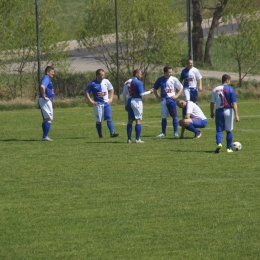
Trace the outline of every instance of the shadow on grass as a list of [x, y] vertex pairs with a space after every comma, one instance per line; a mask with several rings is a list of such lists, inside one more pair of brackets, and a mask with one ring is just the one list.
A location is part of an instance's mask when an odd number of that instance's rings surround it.
[[42, 142], [42, 140], [40, 139], [33, 139], [35, 140], [31, 139], [21, 139], [23, 140], [19, 139], [0, 139], [0, 142], [13, 142], [11, 141], [16, 142]]

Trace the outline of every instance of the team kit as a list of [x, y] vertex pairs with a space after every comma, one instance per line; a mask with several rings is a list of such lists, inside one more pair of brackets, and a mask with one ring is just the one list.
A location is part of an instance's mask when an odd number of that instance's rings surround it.
[[[186, 130], [194, 133], [194, 139], [199, 139], [203, 136], [201, 129], [205, 128], [208, 124], [208, 120], [198, 104], [198, 96], [200, 91], [202, 91], [202, 77], [198, 69], [193, 66], [193, 61], [188, 58], [186, 66], [181, 73], [180, 79], [174, 78], [172, 67], [166, 65], [163, 69], [163, 75], [156, 80], [153, 87], [146, 92], [142, 80], [142, 72], [139, 68], [134, 70], [131, 78], [125, 81], [122, 94], [126, 112], [128, 115], [126, 130], [127, 143], [145, 143], [141, 139], [143, 112], [143, 104], [142, 97], [153, 93], [160, 104], [161, 110], [161, 132], [156, 137], [161, 138], [166, 136], [167, 122], [167, 118], [171, 116], [173, 129], [173, 137], [183, 139]], [[240, 150], [242, 147], [239, 142], [233, 142], [233, 136], [232, 132], [235, 121], [239, 121], [237, 102], [235, 91], [230, 85], [231, 77], [227, 74], [222, 75], [222, 83], [212, 90], [210, 105], [210, 117], [215, 120], [216, 134], [216, 148], [215, 153], [221, 152], [223, 137], [223, 132], [225, 132], [226, 150], [229, 153]], [[87, 85], [84, 92], [87, 99], [93, 106], [97, 133], [99, 138], [103, 138], [102, 129], [102, 122], [106, 121], [111, 138], [116, 138], [119, 134], [115, 132], [112, 119], [111, 106], [114, 96], [114, 89], [110, 81], [105, 78], [105, 71], [99, 68], [96, 72], [96, 78]], [[54, 98], [54, 87], [52, 81], [54, 74], [54, 68], [48, 65], [45, 69], [45, 74], [42, 78], [39, 88], [39, 104], [43, 120], [42, 125], [42, 141], [53, 141], [49, 136], [51, 125], [53, 118], [53, 109], [52, 102]], [[180, 108], [182, 115], [182, 119], [178, 120], [178, 108]], [[133, 139], [132, 136], [132, 131], [136, 132]], [[183, 94], [183, 99], [179, 99], [181, 94]], [[178, 131], [180, 126], [180, 134]]]

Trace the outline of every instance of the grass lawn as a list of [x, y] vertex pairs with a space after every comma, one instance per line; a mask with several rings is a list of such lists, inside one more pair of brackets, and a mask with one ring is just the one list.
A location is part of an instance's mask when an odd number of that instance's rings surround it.
[[[259, 221], [260, 203], [260, 164], [259, 160], [260, 148], [259, 142], [260, 128], [260, 102], [257, 100], [239, 101], [240, 122], [235, 123], [234, 140], [241, 142], [243, 149], [228, 155], [224, 148], [219, 154], [215, 154], [215, 135], [214, 122], [211, 118], [200, 140], [192, 140], [193, 134], [187, 132], [184, 140], [173, 138], [170, 120], [168, 120], [167, 137], [160, 139], [154, 138], [160, 131], [160, 111], [159, 104], [145, 103], [142, 138], [144, 144], [126, 144], [126, 121], [127, 115], [122, 105], [113, 106], [113, 115], [116, 132], [120, 133], [119, 138], [111, 139], [105, 122], [103, 125], [103, 140], [97, 138], [92, 107], [62, 108], [55, 109], [55, 116], [50, 135], [54, 142], [41, 142], [41, 119], [40, 110], [35, 109], [29, 110], [0, 111], [0, 123], [0, 259], [89, 259], [155, 259], [260, 259], [260, 225]], [[200, 105], [205, 114], [209, 117], [209, 103], [201, 101]]]

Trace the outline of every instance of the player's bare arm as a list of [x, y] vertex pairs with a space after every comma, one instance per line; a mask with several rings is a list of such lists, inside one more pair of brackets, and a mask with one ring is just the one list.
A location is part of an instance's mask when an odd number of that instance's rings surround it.
[[178, 99], [183, 90], [183, 88], [182, 88], [178, 90], [176, 90], [176, 94], [171, 98], [175, 100]]
[[49, 99], [50, 98], [46, 97], [45, 92], [46, 87], [43, 85], [40, 86], [40, 91], [43, 99], [47, 101], [49, 101]]
[[162, 99], [158, 94], [156, 89], [153, 89], [153, 92], [157, 100], [162, 101]]
[[114, 89], [112, 89], [108, 91], [109, 94], [109, 98], [108, 102], [110, 105], [113, 101], [114, 93]]
[[198, 81], [198, 90], [201, 92], [203, 90], [202, 85], [202, 79], [201, 79], [199, 80]]
[[213, 120], [215, 116], [214, 111], [214, 103], [211, 102], [210, 105], [210, 114], [212, 115], [210, 115]]
[[86, 97], [91, 104], [95, 105], [98, 103], [96, 102], [91, 98], [89, 93], [85, 93]]
[[236, 119], [236, 122], [239, 122], [239, 118], [238, 113], [237, 103], [235, 102], [232, 104]]

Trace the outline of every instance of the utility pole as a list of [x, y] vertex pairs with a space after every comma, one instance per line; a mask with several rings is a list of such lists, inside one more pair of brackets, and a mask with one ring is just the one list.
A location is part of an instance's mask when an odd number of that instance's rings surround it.
[[115, 0], [115, 12], [116, 28], [116, 51], [117, 67], [117, 95], [119, 100], [120, 96], [120, 85], [119, 72], [120, 70], [119, 65], [120, 67], [119, 62], [119, 44], [118, 27], [118, 2], [119, 1]]
[[39, 20], [39, 13], [38, 0], [35, 0], [36, 14], [36, 28], [37, 44], [37, 52], [38, 68], [38, 84], [40, 87], [41, 73], [41, 61], [40, 52], [41, 54], [40, 49], [40, 37]]

